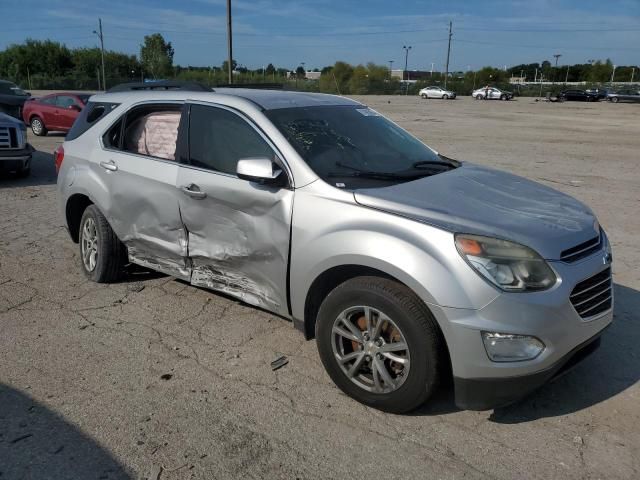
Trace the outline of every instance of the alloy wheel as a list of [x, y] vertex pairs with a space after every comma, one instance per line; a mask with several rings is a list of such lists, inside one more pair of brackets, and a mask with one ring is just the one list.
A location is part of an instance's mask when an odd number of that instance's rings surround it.
[[97, 264], [98, 250], [98, 237], [95, 219], [88, 217], [85, 222], [82, 229], [81, 247], [82, 261], [87, 272], [93, 272], [95, 269]]
[[410, 353], [408, 344], [398, 325], [389, 317], [378, 309], [367, 306], [354, 306], [343, 311], [335, 320], [332, 329], [332, 343], [333, 353], [342, 371], [351, 381], [361, 388], [373, 393], [384, 394], [397, 390], [404, 382], [408, 376], [410, 367]]
[[39, 135], [42, 131], [43, 127], [42, 123], [38, 118], [34, 118], [31, 122], [31, 127], [34, 134]]

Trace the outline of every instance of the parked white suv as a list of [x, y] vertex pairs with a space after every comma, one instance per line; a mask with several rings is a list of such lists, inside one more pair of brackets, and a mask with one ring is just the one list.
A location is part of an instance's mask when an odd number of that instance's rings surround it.
[[55, 156], [61, 212], [72, 238], [79, 246], [82, 271], [94, 282], [116, 281], [129, 261], [235, 297], [289, 319], [310, 338], [315, 337], [322, 362], [335, 383], [349, 395], [370, 406], [393, 412], [410, 411], [430, 397], [442, 376], [453, 372], [456, 402], [462, 408], [485, 409], [508, 403], [530, 392], [598, 345], [600, 332], [612, 321], [613, 299], [610, 244], [591, 210], [574, 198], [514, 175], [444, 157], [368, 107], [345, 97], [295, 92], [234, 89], [211, 91], [135, 91], [92, 96]]

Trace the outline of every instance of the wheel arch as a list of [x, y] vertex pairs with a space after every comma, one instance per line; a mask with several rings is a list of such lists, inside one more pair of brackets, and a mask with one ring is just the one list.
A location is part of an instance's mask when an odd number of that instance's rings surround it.
[[86, 195], [80, 193], [72, 194], [67, 201], [65, 207], [65, 217], [69, 233], [74, 243], [79, 243], [79, 233], [82, 216], [87, 207], [95, 203]]

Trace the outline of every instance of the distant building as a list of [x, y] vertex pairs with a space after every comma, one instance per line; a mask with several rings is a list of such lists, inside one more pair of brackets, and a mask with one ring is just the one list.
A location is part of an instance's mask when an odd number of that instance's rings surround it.
[[426, 81], [432, 78], [432, 72], [429, 71], [411, 70], [404, 71], [403, 69], [392, 69], [391, 72], [391, 77], [398, 79], [402, 81], [403, 79], [408, 80], [411, 84], [419, 80]]
[[[321, 73], [322, 72], [316, 71], [305, 71], [305, 79], [310, 80], [319, 80]], [[287, 71], [287, 78], [292, 79], [290, 78], [295, 78], [297, 72], [293, 71], [289, 71], [288, 73]]]

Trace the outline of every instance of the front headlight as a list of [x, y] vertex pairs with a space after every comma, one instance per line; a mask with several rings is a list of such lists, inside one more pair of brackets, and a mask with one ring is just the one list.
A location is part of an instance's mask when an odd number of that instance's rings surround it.
[[27, 136], [26, 127], [25, 128], [21, 128], [17, 129], [17, 144], [19, 149], [22, 149], [26, 147]]
[[509, 241], [488, 237], [463, 234], [456, 234], [455, 239], [456, 247], [461, 256], [466, 260], [475, 271], [495, 285], [503, 290], [513, 292], [546, 290], [556, 283], [556, 276], [545, 260], [533, 250], [525, 246]]

